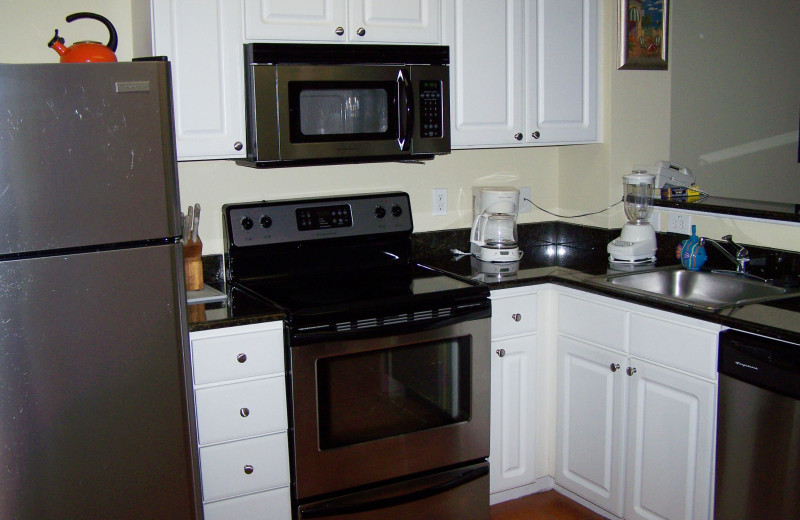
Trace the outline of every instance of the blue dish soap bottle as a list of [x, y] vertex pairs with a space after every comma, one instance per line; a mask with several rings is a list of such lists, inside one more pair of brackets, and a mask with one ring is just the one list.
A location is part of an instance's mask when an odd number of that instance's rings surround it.
[[696, 235], [696, 226], [692, 224], [692, 235], [687, 239], [682, 241], [678, 249], [678, 256], [684, 268], [694, 271], [698, 271], [703, 266], [707, 259], [707, 256], [704, 245], [704, 241]]

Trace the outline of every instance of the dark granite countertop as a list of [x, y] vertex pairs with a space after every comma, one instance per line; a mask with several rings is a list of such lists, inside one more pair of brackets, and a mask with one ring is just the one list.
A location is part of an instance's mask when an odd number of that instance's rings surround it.
[[[618, 235], [619, 230], [606, 230], [555, 222], [520, 226], [520, 242], [525, 244], [523, 257], [518, 265], [505, 266], [507, 272], [495, 273], [503, 264], [485, 264], [472, 257], [452, 255], [451, 249], [468, 249], [468, 229], [414, 234], [412, 238], [413, 255], [422, 263], [455, 275], [487, 283], [492, 290], [513, 287], [549, 283], [570, 287], [720, 324], [724, 326], [794, 342], [800, 343], [800, 297], [715, 311], [674, 304], [616, 289], [589, 283], [591, 278], [611, 272], [629, 269], [625, 266], [610, 267], [606, 250], [607, 243]], [[284, 319], [284, 314], [278, 309], [223, 286], [216, 287], [229, 295], [228, 301], [188, 306], [189, 331], [196, 331]], [[674, 254], [675, 247], [685, 235], [658, 234], [658, 266], [678, 264]], [[751, 257], [761, 254], [766, 255], [768, 264], [780, 263], [797, 272], [800, 255], [773, 251], [751, 248]]]

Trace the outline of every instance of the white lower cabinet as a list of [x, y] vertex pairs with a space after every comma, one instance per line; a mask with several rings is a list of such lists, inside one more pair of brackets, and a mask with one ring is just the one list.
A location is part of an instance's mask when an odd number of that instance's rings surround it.
[[205, 519], [210, 520], [235, 518], [241, 520], [290, 520], [291, 513], [286, 391], [282, 322], [269, 322], [261, 324], [202, 331], [189, 334], [192, 348], [194, 393], [198, 436], [202, 494]]
[[614, 515], [630, 519], [709, 519], [712, 511], [712, 478], [716, 399], [716, 357], [718, 325], [586, 293], [563, 289], [558, 296], [556, 439], [556, 483]]
[[497, 290], [491, 293], [492, 303], [491, 419], [490, 462], [490, 493], [494, 494], [533, 483], [536, 478], [536, 405], [535, 392], [537, 361], [538, 295], [530, 288]]

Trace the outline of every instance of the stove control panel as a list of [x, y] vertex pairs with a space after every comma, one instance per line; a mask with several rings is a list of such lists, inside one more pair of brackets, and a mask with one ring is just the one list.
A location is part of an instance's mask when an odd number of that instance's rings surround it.
[[257, 246], [325, 239], [367, 236], [395, 233], [412, 233], [413, 227], [409, 195], [402, 192], [279, 201], [266, 201], [224, 205], [223, 210], [226, 230], [226, 248], [232, 245], [239, 247]]

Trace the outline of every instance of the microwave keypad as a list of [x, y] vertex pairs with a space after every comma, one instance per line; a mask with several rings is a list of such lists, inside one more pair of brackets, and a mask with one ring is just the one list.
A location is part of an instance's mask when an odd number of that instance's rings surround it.
[[425, 138], [440, 138], [443, 136], [442, 119], [442, 85], [440, 81], [424, 80], [420, 82], [419, 96], [421, 120], [420, 122], [421, 136]]

